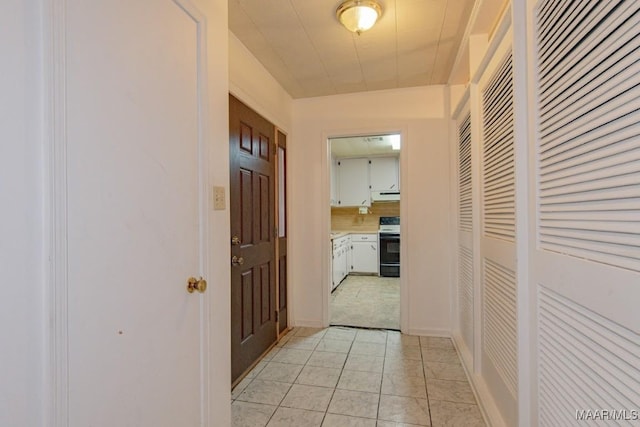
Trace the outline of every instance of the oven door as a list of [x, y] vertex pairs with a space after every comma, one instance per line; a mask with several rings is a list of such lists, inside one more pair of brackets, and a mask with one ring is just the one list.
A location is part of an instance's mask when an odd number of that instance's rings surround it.
[[380, 275], [386, 277], [399, 277], [400, 271], [400, 233], [385, 233], [381, 232], [379, 235], [379, 255]]

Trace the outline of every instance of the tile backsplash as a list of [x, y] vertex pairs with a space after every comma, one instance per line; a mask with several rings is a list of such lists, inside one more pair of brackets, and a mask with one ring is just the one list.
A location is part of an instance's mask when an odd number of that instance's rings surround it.
[[379, 218], [382, 216], [400, 216], [400, 202], [394, 202], [372, 203], [368, 214], [359, 214], [359, 207], [331, 207], [331, 227], [332, 231], [369, 232], [374, 232], [378, 231], [379, 225]]

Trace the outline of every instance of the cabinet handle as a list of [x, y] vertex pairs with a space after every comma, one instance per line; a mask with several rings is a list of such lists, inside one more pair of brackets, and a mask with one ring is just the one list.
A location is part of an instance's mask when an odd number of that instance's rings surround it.
[[361, 203], [361, 205], [364, 205], [366, 203], [366, 199], [364, 199]]
[[371, 245], [372, 250], [376, 251], [376, 247], [373, 245]]

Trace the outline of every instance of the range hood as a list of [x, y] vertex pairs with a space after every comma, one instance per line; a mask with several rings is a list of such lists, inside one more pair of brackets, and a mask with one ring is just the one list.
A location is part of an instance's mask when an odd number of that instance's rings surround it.
[[371, 191], [371, 199], [373, 202], [396, 201], [400, 200], [400, 191]]

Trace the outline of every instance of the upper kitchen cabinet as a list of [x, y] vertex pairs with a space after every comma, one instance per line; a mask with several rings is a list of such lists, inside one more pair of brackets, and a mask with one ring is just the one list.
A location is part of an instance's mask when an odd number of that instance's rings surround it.
[[369, 179], [369, 160], [365, 158], [354, 158], [352, 159], [340, 159], [337, 166], [338, 184], [338, 201], [337, 206], [371, 206], [371, 197]]
[[337, 160], [332, 154], [330, 165], [330, 185], [331, 189], [330, 200], [330, 206], [338, 206], [337, 172]]
[[375, 157], [370, 159], [370, 183], [372, 191], [399, 191], [399, 161], [398, 157]]

